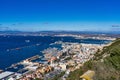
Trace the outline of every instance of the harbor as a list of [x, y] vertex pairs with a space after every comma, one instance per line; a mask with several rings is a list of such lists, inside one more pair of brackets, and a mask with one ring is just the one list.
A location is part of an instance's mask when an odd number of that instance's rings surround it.
[[[35, 56], [28, 58], [22, 61], [15, 64], [13, 64], [9, 67], [8, 67], [4, 70], [8, 71], [12, 71], [11, 70], [16, 72], [24, 74], [23, 72], [27, 72], [24, 70], [28, 70], [24, 68], [26, 67], [26, 66], [31, 64], [32, 65], [33, 64], [32, 61], [42, 58], [40, 57], [42, 56], [36, 55]], [[37, 62], [36, 63], [37, 65]]]
[[[90, 40], [83, 40], [82, 39], [83, 43], [81, 43], [81, 40], [78, 40], [74, 38], [70, 38], [68, 42], [68, 37], [60, 37], [60, 39], [55, 37], [50, 37], [53, 38], [51, 42], [47, 43], [48, 44], [44, 43], [38, 42], [34, 44], [28, 46], [20, 47], [15, 48], [7, 50], [7, 51], [5, 52], [10, 53], [8, 54], [12, 56], [9, 58], [14, 58], [14, 60], [17, 60], [20, 58], [24, 58], [23, 59], [10, 65], [10, 66], [5, 68], [3, 71], [4, 74], [4, 71], [11, 71], [8, 73], [12, 73], [11, 72], [19, 74], [20, 75], [16, 75], [16, 76], [22, 76], [19, 78], [28, 78], [28, 76], [30, 76], [37, 75], [37, 77], [40, 78], [44, 78], [46, 79], [51, 77], [48, 75], [54, 74], [53, 76], [53, 78], [55, 74], [59, 74], [64, 71], [66, 71], [68, 72], [77, 68], [71, 69], [67, 69], [67, 66], [73, 66], [77, 64], [79, 63], [82, 64], [93, 57], [92, 55], [96, 52], [98, 48], [102, 47], [102, 43], [103, 45], [105, 41], [102, 40], [101, 42], [98, 41], [93, 44], [94, 41], [97, 41], [97, 40], [93, 40], [93, 42], [87, 42]], [[25, 41], [26, 44], [30, 44], [32, 41], [31, 39], [30, 42], [28, 40], [27, 42]], [[26, 54], [29, 55], [31, 56], [27, 58], [25, 58]], [[27, 50], [27, 54], [25, 51], [24, 55], [22, 52]], [[16, 54], [20, 53], [20, 55], [19, 56]], [[54, 38], [58, 40], [56, 40], [54, 42]], [[14, 75], [15, 77], [15, 75], [15, 74], [11, 74]], [[46, 37], [41, 37], [44, 38]], [[61, 39], [62, 41], [59, 40]], [[99, 45], [98, 42], [100, 43]], [[75, 56], [70, 56], [73, 55]], [[16, 58], [17, 55], [17, 59]], [[74, 64], [75, 62], [76, 64]], [[36, 74], [40, 74], [38, 75]], [[34, 78], [33, 76], [32, 78]], [[85, 52], [86, 51], [88, 52]], [[79, 54], [80, 53], [82, 54]], [[35, 55], [32, 55], [33, 54]], [[57, 73], [58, 72], [60, 73]], [[31, 74], [32, 73], [34, 74]], [[26, 77], [23, 77], [24, 76]]]
[[[77, 69], [81, 66], [87, 61], [93, 58], [95, 53], [96, 53], [99, 48], [100, 50], [106, 45], [92, 44], [77, 43], [67, 42], [56, 42], [53, 44], [61, 44], [62, 48], [62, 49], [53, 48], [49, 47], [49, 48], [43, 50], [42, 52], [47, 61], [45, 61], [47, 62], [42, 64], [36, 65], [39, 67], [31, 74], [32, 73], [28, 73], [24, 76], [26, 77], [22, 77], [21, 80], [24, 79], [29, 79], [29, 77], [32, 78], [37, 78], [46, 80], [51, 79], [54, 77], [56, 76], [54, 75], [58, 75], [62, 72], [65, 71], [65, 74], [63, 75], [62, 79], [66, 78], [64, 76], [66, 76], [67, 77], [71, 71], [73, 71]], [[37, 75], [37, 76], [36, 77], [32, 75]], [[36, 74], [40, 74], [38, 75]], [[28, 61], [27, 62], [28, 64]]]
[[120, 0], [0, 0], [0, 58], [0, 80], [120, 80]]

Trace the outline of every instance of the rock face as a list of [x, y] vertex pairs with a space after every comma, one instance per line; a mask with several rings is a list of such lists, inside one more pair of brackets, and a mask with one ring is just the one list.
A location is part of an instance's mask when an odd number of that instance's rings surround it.
[[82, 78], [84, 80], [93, 80], [93, 75], [94, 77], [95, 73], [96, 72], [89, 70], [86, 72], [81, 76], [79, 77]]

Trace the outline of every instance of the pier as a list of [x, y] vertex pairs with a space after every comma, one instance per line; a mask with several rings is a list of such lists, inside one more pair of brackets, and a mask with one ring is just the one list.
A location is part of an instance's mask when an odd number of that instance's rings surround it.
[[31, 57], [25, 60], [31, 61], [35, 60], [41, 57], [38, 55], [34, 55], [36, 56]]

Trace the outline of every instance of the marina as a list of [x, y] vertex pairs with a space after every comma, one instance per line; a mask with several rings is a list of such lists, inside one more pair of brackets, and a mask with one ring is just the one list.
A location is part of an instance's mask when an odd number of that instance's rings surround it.
[[13, 64], [9, 67], [5, 68], [5, 70], [10, 71], [11, 71], [11, 70], [16, 72], [23, 73], [29, 70], [23, 68], [27, 65], [27, 64], [32, 62], [33, 61], [41, 58], [42, 57], [38, 55], [34, 55], [36, 56], [33, 56], [22, 61], [15, 64]]
[[[10, 71], [10, 73], [15, 73], [11, 75], [17, 77], [15, 78], [16, 80], [18, 76], [20, 80], [31, 78], [43, 78], [47, 80], [47, 79], [55, 77], [55, 75], [59, 75], [60, 73], [64, 71], [67, 72], [62, 76], [66, 76], [67, 77], [70, 72], [75, 70], [78, 68], [87, 61], [93, 58], [96, 51], [99, 49], [101, 50], [103, 47], [105, 45], [111, 41], [106, 40], [102, 40], [88, 39], [81, 39], [83, 40], [76, 39], [72, 37], [50, 37], [50, 36], [47, 38], [52, 38], [50, 42], [45, 43], [43, 42], [42, 44], [43, 39], [46, 40], [47, 37], [41, 37], [44, 38], [40, 41], [38, 39], [38, 42], [33, 44], [21, 47], [19, 47], [7, 50], [6, 52], [13, 57], [9, 57], [11, 58], [15, 57], [15, 61], [16, 60], [23, 57], [24, 58], [17, 62], [13, 63], [8, 67], [7, 67], [4, 69], [1, 70], [6, 71]], [[27, 42], [23, 40], [26, 43], [24, 44], [29, 44], [33, 41], [29, 39], [30, 41], [31, 42]], [[74, 68], [72, 69], [67, 66], [73, 66]], [[17, 54], [20, 53], [17, 58], [17, 59], [16, 58], [16, 54]], [[28, 56], [25, 56], [31, 54], [33, 54], [32, 55], [28, 57]], [[24, 50], [26, 52], [28, 52], [23, 54]], [[61, 42], [59, 39], [59, 38], [62, 40]], [[39, 38], [40, 39], [41, 39], [40, 35]], [[3, 74], [4, 72], [0, 73]], [[15, 53], [10, 53], [13, 52]], [[68, 39], [70, 40], [67, 40]], [[78, 66], [75, 66], [76, 65]]]
[[0, 58], [0, 80], [120, 80], [120, 22], [120, 0], [0, 0]]
[[[75, 38], [71, 37], [52, 37], [48, 36], [44, 37], [40, 36], [12, 36], [6, 37], [8, 36], [4, 37], [0, 36], [1, 39], [0, 44], [4, 46], [0, 48], [1, 52], [0, 50], [0, 63], [3, 63], [1, 64], [0, 65], [0, 69], [5, 70], [8, 68], [14, 67], [15, 66], [16, 68], [16, 65], [13, 64], [17, 63], [21, 62], [21, 61], [33, 56], [38, 55], [42, 56], [42, 58], [37, 61], [44, 61], [46, 60], [43, 55], [42, 51], [45, 49], [49, 48], [49, 47], [53, 48], [57, 48], [59, 51], [61, 48], [61, 44], [57, 44], [62, 42], [59, 40], [62, 40], [64, 42], [71, 42], [86, 43], [102, 44], [108, 40], [96, 40], [92, 39], [94, 40], [90, 39], [92, 40], [86, 39], [84, 41], [84, 38], [81, 42], [81, 40], [76, 40]], [[30, 40], [30, 42], [28, 43], [25, 42], [25, 40]], [[10, 71], [15, 71], [11, 69]], [[54, 43], [51, 45], [49, 44]], [[7, 44], [7, 46], [4, 45]], [[9, 62], [9, 63], [6, 62], [10, 61]], [[8, 42], [9, 40], [9, 44]], [[56, 53], [55, 51], [54, 53]], [[37, 39], [34, 39], [35, 38]], [[18, 39], [20, 40], [17, 40]], [[11, 48], [13, 49], [10, 49]], [[9, 67], [10, 66], [12, 67]]]

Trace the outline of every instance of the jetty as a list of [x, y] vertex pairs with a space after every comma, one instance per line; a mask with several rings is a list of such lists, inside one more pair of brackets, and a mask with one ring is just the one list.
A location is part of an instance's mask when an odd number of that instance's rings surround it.
[[34, 55], [36, 56], [31, 57], [25, 60], [31, 61], [35, 60], [41, 57], [38, 55]]

